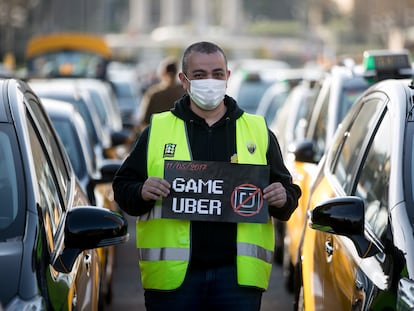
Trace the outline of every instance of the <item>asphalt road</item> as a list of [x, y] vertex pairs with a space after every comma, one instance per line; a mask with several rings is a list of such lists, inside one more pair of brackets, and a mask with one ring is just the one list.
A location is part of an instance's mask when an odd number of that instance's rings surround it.
[[[134, 218], [126, 215], [129, 225], [130, 240], [127, 243], [117, 246], [117, 252], [116, 263], [113, 282], [113, 299], [111, 305], [107, 306], [104, 310], [117, 311], [121, 310], [126, 311], [132, 310], [137, 311], [145, 311], [143, 290], [141, 286], [137, 258], [135, 243], [135, 227]], [[275, 264], [273, 266], [269, 288], [263, 295], [261, 311], [288, 310], [292, 310], [292, 306], [293, 296], [284, 289], [282, 275], [281, 267]]]

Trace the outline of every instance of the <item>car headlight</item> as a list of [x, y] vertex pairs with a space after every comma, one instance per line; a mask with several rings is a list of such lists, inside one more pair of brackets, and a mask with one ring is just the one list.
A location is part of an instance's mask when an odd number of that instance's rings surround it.
[[4, 311], [42, 311], [47, 310], [43, 297], [39, 296], [37, 296], [29, 300], [24, 300], [19, 297], [15, 297], [4, 309]]

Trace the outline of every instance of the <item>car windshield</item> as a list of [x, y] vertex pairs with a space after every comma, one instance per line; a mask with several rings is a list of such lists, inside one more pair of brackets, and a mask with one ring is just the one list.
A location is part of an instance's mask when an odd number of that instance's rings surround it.
[[24, 189], [20, 158], [19, 150], [14, 141], [13, 131], [6, 125], [0, 125], [0, 198], [1, 202], [0, 207], [0, 243], [22, 237], [24, 232], [25, 208], [24, 210], [25, 194], [22, 195]]
[[31, 76], [38, 77], [88, 77], [97, 78], [101, 77], [104, 64], [103, 58], [96, 54], [82, 51], [59, 51], [57, 52], [52, 52], [39, 55], [30, 60], [28, 66], [29, 72]]

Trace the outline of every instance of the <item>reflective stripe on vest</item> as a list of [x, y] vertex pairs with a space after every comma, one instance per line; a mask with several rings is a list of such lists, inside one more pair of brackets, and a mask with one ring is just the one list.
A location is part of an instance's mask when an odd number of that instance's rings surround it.
[[[172, 290], [179, 287], [183, 282], [190, 258], [190, 222], [186, 220], [161, 219], [161, 202], [157, 202], [155, 207], [148, 213], [138, 218], [136, 226], [137, 234], [136, 238], [139, 256], [139, 261], [143, 287], [147, 289]], [[268, 224], [237, 223], [237, 260], [238, 282], [242, 285], [255, 286], [267, 290], [273, 260], [274, 240], [273, 224], [269, 218]], [[148, 176], [154, 176], [163, 177], [164, 165], [164, 159], [177, 160], [192, 160], [184, 121], [176, 117], [170, 112], [159, 113], [152, 116], [149, 138], [147, 159], [148, 163]], [[236, 122], [236, 137], [238, 162], [245, 164], [266, 164], [266, 153], [268, 146], [268, 133], [264, 118], [244, 113]]]

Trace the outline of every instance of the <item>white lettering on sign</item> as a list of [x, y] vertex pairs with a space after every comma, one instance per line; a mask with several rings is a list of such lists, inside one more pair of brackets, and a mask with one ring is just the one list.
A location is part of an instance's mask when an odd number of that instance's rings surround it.
[[178, 199], [176, 198], [172, 198], [172, 210], [176, 213], [194, 214], [196, 213], [206, 215], [221, 215], [221, 201], [219, 200], [200, 199], [188, 198], [182, 198]]
[[223, 194], [222, 184], [225, 181], [221, 180], [210, 180], [204, 181], [201, 179], [196, 180], [192, 179], [186, 181], [183, 177], [178, 177], [173, 180], [172, 185], [173, 191], [183, 193], [183, 192], [190, 193], [188, 192], [197, 193], [201, 193], [205, 192], [209, 194]]

